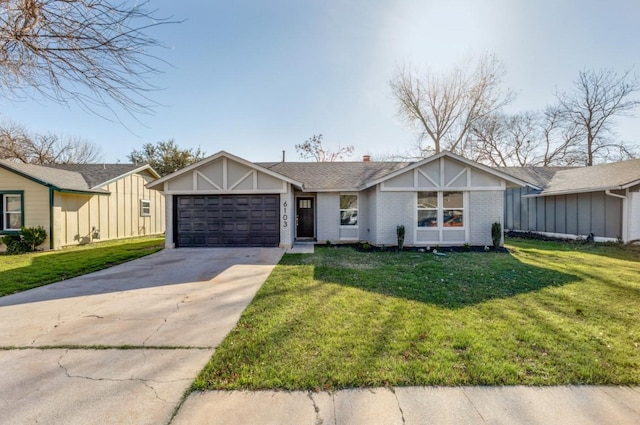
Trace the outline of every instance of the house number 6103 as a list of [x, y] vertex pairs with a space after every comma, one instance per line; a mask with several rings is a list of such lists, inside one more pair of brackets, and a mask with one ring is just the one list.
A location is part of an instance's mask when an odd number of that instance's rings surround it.
[[287, 208], [288, 204], [287, 201], [284, 201], [283, 206], [283, 214], [282, 218], [283, 222], [283, 227], [287, 227], [288, 225], [288, 221]]

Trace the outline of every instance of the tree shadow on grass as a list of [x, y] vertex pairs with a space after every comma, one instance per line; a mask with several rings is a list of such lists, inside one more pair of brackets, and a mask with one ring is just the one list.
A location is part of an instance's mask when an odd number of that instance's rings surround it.
[[505, 298], [580, 281], [580, 277], [548, 268], [538, 267], [521, 262], [511, 254], [503, 253], [450, 253], [445, 256], [437, 256], [427, 253], [360, 253], [348, 248], [338, 248], [335, 253], [320, 253], [315, 262], [315, 279], [322, 282], [337, 284], [389, 296], [450, 308], [461, 308], [494, 299]]

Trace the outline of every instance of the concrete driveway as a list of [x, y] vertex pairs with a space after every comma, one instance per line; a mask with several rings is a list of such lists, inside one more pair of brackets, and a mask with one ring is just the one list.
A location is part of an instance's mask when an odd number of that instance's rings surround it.
[[285, 250], [272, 248], [188, 249], [167, 250], [109, 269], [17, 294], [0, 298], [0, 346], [7, 349], [0, 351], [0, 417], [3, 423], [20, 424], [167, 424], [197, 373], [201, 370], [282, 256]]

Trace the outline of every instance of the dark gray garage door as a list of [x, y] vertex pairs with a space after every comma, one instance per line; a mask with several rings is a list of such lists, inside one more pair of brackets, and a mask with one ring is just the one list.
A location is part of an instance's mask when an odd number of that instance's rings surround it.
[[194, 196], [174, 196], [174, 211], [176, 235], [175, 239], [177, 247], [269, 247], [278, 246], [280, 241], [279, 210], [279, 195], [228, 195]]

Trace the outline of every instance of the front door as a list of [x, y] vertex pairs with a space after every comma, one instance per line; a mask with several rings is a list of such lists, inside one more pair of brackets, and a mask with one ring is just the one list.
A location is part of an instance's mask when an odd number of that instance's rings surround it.
[[299, 238], [314, 238], [314, 206], [313, 204], [314, 198], [296, 198], [296, 236]]

